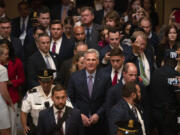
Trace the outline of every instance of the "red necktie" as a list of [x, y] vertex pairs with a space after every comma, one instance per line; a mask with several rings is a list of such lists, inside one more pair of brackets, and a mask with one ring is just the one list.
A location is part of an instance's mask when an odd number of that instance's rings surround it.
[[54, 42], [53, 45], [52, 49], [52, 53], [56, 53], [56, 42]]
[[117, 84], [118, 74], [117, 70], [116, 72], [115, 70], [115, 74], [113, 78], [112, 83], [113, 86]]

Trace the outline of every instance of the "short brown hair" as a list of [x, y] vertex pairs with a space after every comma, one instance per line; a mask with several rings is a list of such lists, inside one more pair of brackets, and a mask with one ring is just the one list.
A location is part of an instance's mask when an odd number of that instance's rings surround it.
[[[136, 31], [132, 34], [131, 39], [133, 43], [139, 35], [141, 37], [146, 41], [147, 41], [147, 37], [145, 33], [142, 31]], [[132, 40], [133, 39], [135, 40]]]
[[123, 84], [122, 91], [122, 97], [130, 97], [132, 93], [136, 93], [137, 91], [136, 87], [136, 83], [134, 82], [127, 82], [127, 84], [126, 82], [124, 86]]
[[6, 17], [2, 17], [1, 19], [0, 17], [0, 24], [3, 23], [10, 23], [11, 25], [11, 23], [10, 19]]
[[56, 84], [54, 88], [52, 90], [52, 96], [53, 96], [55, 92], [60, 91], [65, 91], [66, 94], [66, 92], [65, 88], [61, 85], [60, 84]]
[[115, 48], [110, 51], [110, 56], [118, 56], [123, 57], [124, 56], [122, 51], [118, 48]]
[[50, 24], [50, 28], [53, 24], [60, 24], [63, 28], [63, 23], [62, 25], [61, 20], [57, 19], [53, 20], [52, 20]]

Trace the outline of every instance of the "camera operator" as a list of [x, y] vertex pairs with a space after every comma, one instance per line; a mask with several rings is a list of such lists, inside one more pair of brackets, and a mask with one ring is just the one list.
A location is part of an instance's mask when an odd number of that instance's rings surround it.
[[174, 54], [176, 53], [169, 50], [168, 52], [167, 50], [164, 60], [164, 65], [156, 70], [154, 72], [152, 76], [151, 85], [151, 95], [153, 100], [151, 101], [152, 103], [152, 111], [154, 123], [153, 124], [157, 129], [159, 135], [176, 135], [177, 133], [177, 125], [176, 121], [177, 117], [177, 107], [178, 105], [175, 96], [175, 90], [179, 88], [176, 87], [179, 87], [180, 89], [180, 78], [176, 76], [180, 76], [180, 72], [179, 74], [176, 70], [175, 72], [175, 68], [177, 64], [177, 58], [179, 56]]

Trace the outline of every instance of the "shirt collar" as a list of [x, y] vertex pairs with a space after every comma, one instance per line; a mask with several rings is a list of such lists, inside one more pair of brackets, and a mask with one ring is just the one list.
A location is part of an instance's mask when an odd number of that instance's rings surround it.
[[[123, 50], [123, 49], [121, 45], [119, 43], [119, 48], [122, 52]], [[112, 50], [114, 48], [110, 43], [109, 45]]]
[[45, 97], [50, 98], [51, 97], [51, 93], [52, 89], [54, 86], [55, 85], [52, 85], [50, 91], [48, 95], [45, 94], [44, 91], [40, 85], [39, 87], [39, 91], [41, 94], [42, 95]]
[[95, 78], [96, 71], [92, 74], [90, 74], [86, 69], [86, 73], [87, 79], [90, 75], [94, 77], [92, 78]]
[[[118, 74], [122, 72], [123, 68], [123, 64], [118, 70]], [[115, 70], [116, 69], [112, 68], [112, 72], [115, 72]]]
[[58, 44], [62, 41], [62, 37], [61, 36], [58, 40], [54, 41], [52, 37], [52, 43], [56, 42], [56, 44]]
[[42, 55], [44, 57], [48, 55], [49, 56], [50, 56], [49, 51], [47, 54], [43, 53], [39, 48], [39, 51]]

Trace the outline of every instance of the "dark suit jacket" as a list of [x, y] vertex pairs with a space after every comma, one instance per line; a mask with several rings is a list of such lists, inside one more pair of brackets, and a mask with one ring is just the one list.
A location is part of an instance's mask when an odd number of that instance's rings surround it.
[[[37, 76], [39, 70], [42, 69], [47, 68], [46, 64], [43, 58], [43, 57], [39, 51], [35, 52], [32, 56], [29, 57], [27, 65], [27, 73], [28, 87], [31, 88], [36, 86], [39, 85], [39, 84]], [[56, 57], [58, 57], [54, 54], [52, 54], [50, 53], [51, 56], [54, 61], [55, 65], [56, 65], [56, 69], [60, 68], [59, 67], [59, 65]]]
[[[138, 121], [134, 114], [130, 108], [127, 102], [122, 98], [121, 99], [111, 110], [110, 115], [110, 117], [108, 119], [109, 123], [110, 135], [116, 135], [117, 133], [117, 127], [115, 123], [115, 122], [122, 121], [130, 120], [131, 119], [137, 122], [138, 122]], [[138, 109], [144, 122], [146, 133], [148, 135], [149, 135], [148, 122], [149, 121], [143, 118], [145, 118], [144, 116], [145, 114], [143, 113], [143, 109], [139, 107], [136, 106]], [[142, 135], [142, 130], [140, 126], [139, 128], [139, 134], [137, 135]]]
[[99, 39], [99, 35], [101, 28], [101, 26], [97, 24], [93, 23], [93, 25], [92, 30], [90, 34], [91, 40], [89, 41], [86, 40], [87, 45], [88, 43], [88, 48], [90, 48], [99, 49], [98, 44]]
[[[149, 64], [150, 68], [150, 79], [151, 77], [151, 76], [154, 70], [154, 57], [153, 59], [154, 55], [151, 49], [149, 48], [147, 48], [144, 52], [145, 55]], [[131, 52], [128, 56], [126, 60], [126, 62], [133, 62], [136, 66], [138, 70], [138, 77], [140, 74], [139, 64], [138, 57], [136, 56]]]
[[[130, 49], [132, 48], [127, 45], [123, 44], [121, 44], [122, 49], [123, 47], [123, 52], [125, 59], [126, 62], [127, 60], [127, 58], [129, 57], [129, 53], [130, 54], [132, 49]], [[107, 45], [99, 51], [100, 53], [100, 62], [102, 62], [102, 60], [107, 52], [110, 52], [112, 50], [110, 46], [108, 45]], [[110, 64], [110, 63], [109, 62], [109, 64]]]
[[[57, 135], [56, 132], [52, 133], [51, 131], [56, 131], [52, 129], [56, 126], [56, 124], [54, 115], [54, 111], [52, 106], [51, 108], [45, 109], [47, 110], [43, 110], [39, 113], [38, 124], [38, 135]], [[65, 122], [65, 135], [83, 135], [83, 130], [82, 121], [81, 117], [80, 112], [78, 109], [74, 108], [70, 113], [68, 116], [67, 120]]]
[[101, 25], [104, 17], [104, 9], [96, 11], [95, 12], [94, 17], [95, 15], [94, 23]]
[[74, 47], [73, 41], [71, 39], [67, 39], [64, 34], [62, 37], [62, 42], [59, 52], [58, 56], [57, 54], [58, 58], [57, 56], [59, 63], [60, 61], [60, 66], [63, 62], [64, 61], [73, 57], [73, 53]]
[[[12, 22], [12, 35], [15, 37], [19, 38], [20, 34], [21, 34], [20, 23], [20, 17], [17, 17], [13, 19]], [[30, 16], [28, 21], [26, 31], [27, 29], [32, 27], [32, 22]]]
[[89, 116], [89, 114], [93, 115], [91, 114], [97, 113], [100, 117], [104, 115], [105, 108], [104, 107], [105, 99], [108, 87], [107, 85], [108, 79], [104, 77], [102, 71], [98, 70], [97, 69], [96, 74], [93, 87], [92, 96], [90, 97], [88, 93], [87, 79], [86, 74], [86, 70], [84, 69], [85, 70], [78, 71], [72, 74], [68, 86], [68, 95], [71, 100], [71, 101], [75, 108], [76, 107], [82, 111], [80, 112], [84, 114], [87, 116]]
[[57, 80], [58, 81], [66, 88], [67, 88], [69, 79], [71, 75], [70, 70], [72, 66], [72, 62], [73, 58], [71, 58], [63, 62], [58, 73]]
[[10, 40], [11, 38], [11, 43], [12, 43], [15, 54], [18, 58], [20, 58], [23, 63], [24, 63], [24, 59], [25, 61], [24, 56], [24, 52], [22, 44], [20, 40], [21, 39], [19, 39], [15, 37], [12, 37], [11, 35]]

